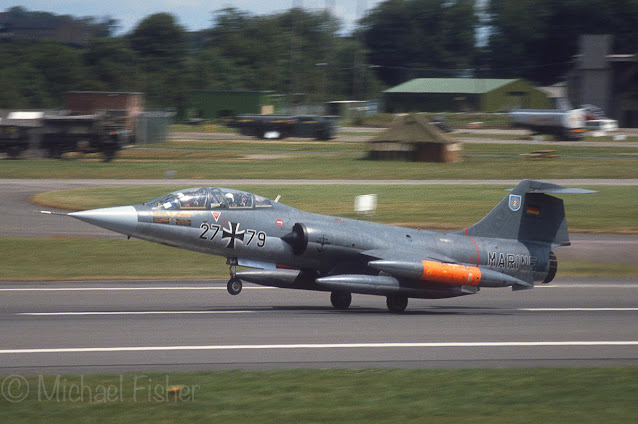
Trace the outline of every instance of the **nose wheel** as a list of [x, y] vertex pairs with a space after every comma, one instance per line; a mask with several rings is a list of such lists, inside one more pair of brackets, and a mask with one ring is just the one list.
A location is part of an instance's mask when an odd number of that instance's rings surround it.
[[227, 288], [228, 292], [232, 295], [238, 295], [242, 290], [243, 285], [241, 280], [236, 276], [236, 267], [237, 265], [235, 261], [229, 261], [230, 265], [230, 278], [227, 284]]
[[232, 278], [228, 281], [227, 288], [228, 292], [232, 295], [238, 295], [242, 290], [242, 282], [239, 278], [235, 277], [236, 278]]

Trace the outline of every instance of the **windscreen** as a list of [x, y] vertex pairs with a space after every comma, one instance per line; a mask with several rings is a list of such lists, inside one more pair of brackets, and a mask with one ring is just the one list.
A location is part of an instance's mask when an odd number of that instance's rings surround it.
[[194, 188], [177, 191], [148, 202], [145, 205], [158, 210], [188, 210], [229, 209], [250, 209], [256, 207], [260, 208], [272, 206], [272, 202], [268, 199], [245, 192], [237, 190], [214, 188]]

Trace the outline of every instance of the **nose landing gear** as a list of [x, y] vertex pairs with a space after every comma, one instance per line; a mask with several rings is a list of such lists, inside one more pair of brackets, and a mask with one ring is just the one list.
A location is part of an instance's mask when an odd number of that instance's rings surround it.
[[237, 260], [228, 259], [228, 263], [230, 266], [230, 278], [227, 284], [227, 288], [228, 292], [232, 295], [238, 295], [242, 290], [243, 285], [241, 280], [236, 276], [236, 272]]

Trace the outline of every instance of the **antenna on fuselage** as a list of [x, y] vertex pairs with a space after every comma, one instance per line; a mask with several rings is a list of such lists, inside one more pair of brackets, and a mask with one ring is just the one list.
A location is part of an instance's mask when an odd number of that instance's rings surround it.
[[276, 203], [278, 203], [281, 198], [281, 195], [277, 195], [276, 199], [273, 201]]

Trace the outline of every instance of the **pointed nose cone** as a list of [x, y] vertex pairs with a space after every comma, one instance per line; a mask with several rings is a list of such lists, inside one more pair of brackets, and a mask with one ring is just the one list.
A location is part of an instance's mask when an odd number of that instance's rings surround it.
[[136, 230], [138, 221], [136, 209], [132, 206], [124, 206], [120, 207], [104, 208], [69, 213], [69, 215], [75, 218], [88, 223], [94, 225], [113, 231], [127, 235], [132, 235]]

